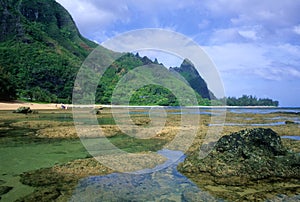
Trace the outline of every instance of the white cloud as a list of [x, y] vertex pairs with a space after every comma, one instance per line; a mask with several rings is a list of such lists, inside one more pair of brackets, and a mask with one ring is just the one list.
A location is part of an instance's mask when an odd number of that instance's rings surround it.
[[213, 44], [221, 44], [233, 42], [242, 42], [244, 41], [244, 37], [240, 34], [238, 30], [234, 28], [230, 28], [226, 29], [218, 29], [214, 31], [210, 37], [210, 43]]
[[292, 67], [289, 67], [285, 65], [281, 66], [282, 64], [278, 63], [280, 64], [271, 64], [273, 65], [269, 67], [271, 68], [267, 68], [255, 69], [254, 72], [258, 75], [259, 75], [265, 79], [276, 81], [282, 81], [286, 79], [288, 80], [299, 79], [300, 77], [300, 71]]
[[[85, 0], [71, 0], [73, 1], [65, 0], [57, 0], [60, 4], [64, 6], [71, 14], [79, 28], [81, 32], [85, 35], [89, 37], [94, 36], [104, 36], [101, 38], [106, 38], [105, 36], [107, 28], [112, 24], [117, 21], [124, 23], [128, 22], [129, 20], [130, 13], [126, 4], [114, 4], [113, 1], [107, 1], [99, 0], [101, 1]], [[93, 40], [97, 40], [97, 38], [93, 38]]]
[[194, 33], [188, 33], [195, 36], [202, 32], [211, 32], [205, 36], [219, 33], [224, 35], [223, 39], [217, 40], [213, 35], [210, 43], [225, 43], [239, 41], [243, 38], [247, 40], [258, 40], [262, 41], [266, 40], [272, 42], [282, 41], [286, 42], [292, 34], [297, 35], [299, 31], [297, 27], [300, 23], [300, 1], [288, 0], [283, 1], [263, 0], [204, 0], [200, 2], [196, 0], [188, 0], [184, 1], [178, 0], [144, 0], [138, 1], [130, 0], [126, 1], [120, 0], [109, 1], [105, 0], [56, 0], [69, 10], [77, 23], [82, 33], [90, 37], [91, 35], [96, 36], [95, 32], [104, 36], [92, 39], [97, 40], [113, 36], [112, 32], [119, 32], [143, 28], [159, 28], [170, 27], [174, 30], [184, 32], [188, 29], [192, 29]]
[[222, 75], [227, 77], [231, 75], [237, 76], [241, 78], [246, 77], [258, 78], [272, 80], [285, 80], [283, 79], [292, 80], [299, 79], [300, 73], [299, 60], [300, 47], [287, 44], [282, 45], [262, 46], [257, 45], [249, 43], [234, 44], [228, 44], [206, 47], [204, 48], [215, 63]]
[[206, 19], [203, 19], [199, 22], [198, 27], [200, 30], [207, 28], [210, 24], [211, 22], [210, 21]]
[[296, 25], [298, 26], [294, 26], [293, 30], [296, 34], [300, 35], [300, 25]]
[[256, 40], [258, 39], [257, 34], [255, 31], [251, 30], [244, 30], [244, 31], [242, 30], [237, 32], [239, 33], [239, 34], [244, 37], [252, 40]]
[[[285, 42], [288, 41], [293, 31], [290, 28], [300, 23], [300, 1], [288, 0], [284, 1], [262, 0], [235, 0], [231, 1], [225, 0], [219, 0], [211, 1], [207, 0], [205, 4], [210, 11], [210, 15], [215, 17], [217, 19], [228, 19], [228, 23], [226, 28], [232, 28], [241, 29], [246, 26], [254, 30], [258, 27], [260, 27], [259, 32], [256, 36], [255, 40], [260, 39], [263, 41], [276, 42], [281, 41]], [[220, 27], [223, 29], [225, 27]]]

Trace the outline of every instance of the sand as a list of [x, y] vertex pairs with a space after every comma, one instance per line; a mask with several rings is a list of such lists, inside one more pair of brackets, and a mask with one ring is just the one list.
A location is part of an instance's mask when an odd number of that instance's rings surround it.
[[0, 102], [0, 110], [15, 110], [20, 107], [29, 107], [33, 110], [51, 109], [59, 109], [61, 105], [59, 104], [41, 104], [37, 103], [19, 102]]

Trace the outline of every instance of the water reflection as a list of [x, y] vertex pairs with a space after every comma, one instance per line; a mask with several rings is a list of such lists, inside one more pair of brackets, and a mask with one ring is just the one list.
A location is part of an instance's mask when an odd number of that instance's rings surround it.
[[185, 157], [182, 152], [167, 150], [165, 149], [157, 152], [169, 159], [166, 162], [160, 166], [164, 167], [170, 165], [166, 168], [162, 169], [158, 166], [150, 171], [148, 170], [142, 170], [135, 173], [115, 173], [104, 176], [96, 176], [83, 179], [79, 184], [74, 193], [71, 201], [147, 201], [223, 201], [213, 197], [207, 192], [201, 191], [194, 183], [178, 172], [176, 168], [179, 162], [183, 161]]
[[208, 124], [208, 126], [273, 126], [284, 125], [287, 123], [283, 122], [274, 122], [270, 123], [261, 123], [263, 124], [257, 123], [250, 124], [242, 123], [225, 123], [217, 124], [219, 123], [215, 124]]
[[281, 136], [281, 138], [283, 138], [295, 140], [299, 140], [300, 142], [300, 136]]
[[228, 108], [227, 110], [232, 113], [241, 114], [247, 113], [254, 114], [261, 114], [278, 113], [284, 113], [282, 114], [288, 113], [286, 114], [300, 113], [300, 108], [296, 107], [260, 107], [259, 108], [255, 107], [247, 107], [245, 108], [241, 107], [238, 107], [234, 108]]

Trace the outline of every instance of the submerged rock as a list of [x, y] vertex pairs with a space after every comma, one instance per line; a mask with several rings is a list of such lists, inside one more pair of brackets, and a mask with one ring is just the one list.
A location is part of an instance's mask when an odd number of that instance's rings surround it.
[[244, 185], [258, 180], [277, 181], [283, 180], [286, 181], [291, 180], [300, 180], [300, 155], [289, 151], [282, 145], [281, 138], [273, 130], [269, 129], [258, 128], [256, 129], [248, 129], [237, 132], [227, 136], [223, 136], [217, 143], [209, 155], [203, 159], [199, 159], [199, 155], [195, 154], [188, 157], [178, 168], [182, 173], [196, 173], [207, 174], [216, 184], [235, 185]]

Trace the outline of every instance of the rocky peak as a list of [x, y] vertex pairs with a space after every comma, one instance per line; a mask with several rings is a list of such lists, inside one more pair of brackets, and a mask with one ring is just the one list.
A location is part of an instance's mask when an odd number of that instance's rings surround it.
[[179, 73], [180, 75], [184, 77], [189, 84], [202, 98], [206, 98], [211, 99], [215, 98], [215, 97], [212, 92], [210, 92], [207, 85], [205, 81], [200, 75], [195, 67], [190, 60], [186, 59], [184, 59], [184, 60], [180, 66], [181, 67], [170, 67], [170, 71]]

